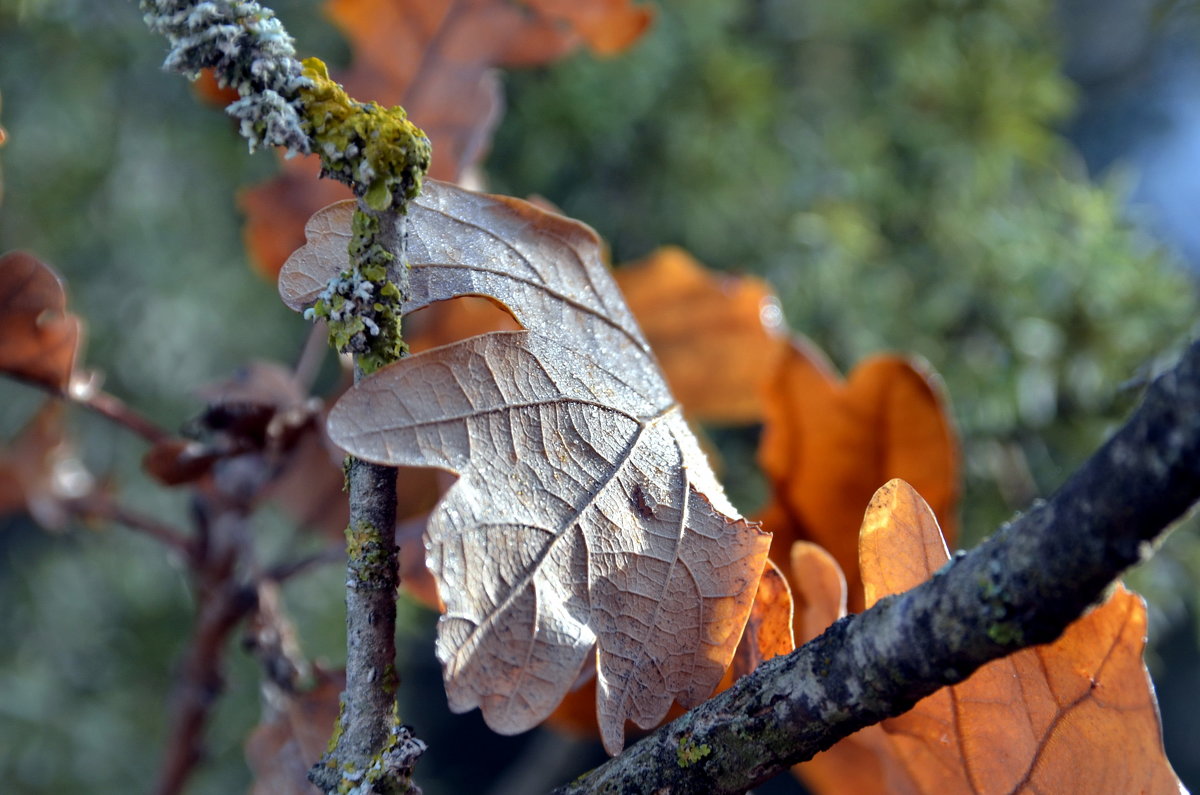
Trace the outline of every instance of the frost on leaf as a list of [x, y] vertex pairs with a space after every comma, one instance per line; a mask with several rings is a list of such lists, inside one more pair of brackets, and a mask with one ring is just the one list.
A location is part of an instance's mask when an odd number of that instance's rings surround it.
[[[461, 712], [479, 706], [492, 729], [513, 734], [538, 724], [552, 711], [592, 659], [596, 665], [598, 718], [608, 752], [621, 750], [625, 720], [650, 728], [664, 716], [673, 700], [690, 707], [708, 697], [729, 664], [752, 603], [771, 537], [730, 505], [671, 396], [646, 343], [602, 262], [600, 241], [589, 228], [518, 200], [472, 193], [430, 180], [408, 212], [412, 294], [404, 312], [462, 295], [488, 295], [511, 309], [524, 330], [494, 332], [430, 350], [385, 368], [347, 392], [330, 413], [332, 440], [353, 454], [383, 464], [441, 467], [460, 476], [432, 514], [426, 533], [427, 558], [446, 608], [440, 621], [437, 647], [451, 708]], [[280, 276], [280, 293], [293, 309], [303, 309], [333, 273], [327, 252], [343, 247], [349, 219], [346, 205], [333, 205], [314, 216], [308, 227], [309, 244], [292, 256]]]

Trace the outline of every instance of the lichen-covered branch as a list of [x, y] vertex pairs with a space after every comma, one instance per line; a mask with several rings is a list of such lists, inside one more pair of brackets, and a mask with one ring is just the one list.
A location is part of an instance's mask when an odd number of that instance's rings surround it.
[[242, 135], [248, 139], [252, 151], [258, 146], [281, 146], [292, 152], [310, 152], [309, 135], [303, 123], [304, 115], [298, 91], [307, 84], [295, 55], [293, 41], [271, 10], [252, 0], [141, 0], [140, 6], [150, 29], [167, 37], [171, 49], [164, 63], [165, 68], [182, 73], [194, 79], [202, 69], [212, 69], [221, 85], [235, 88], [241, 98], [227, 108], [227, 112], [239, 120]]
[[[347, 183], [359, 199], [345, 271], [332, 280], [308, 316], [327, 319], [331, 343], [338, 351], [354, 354], [356, 380], [400, 358], [406, 351], [401, 334], [401, 308], [408, 286], [405, 238], [406, 203], [417, 195], [430, 162], [430, 144], [423, 132], [408, 121], [403, 108], [353, 101], [330, 76], [320, 59], [296, 60], [291, 39], [271, 11], [255, 2], [232, 0], [141, 0], [148, 26], [166, 35], [172, 47], [165, 66], [190, 75], [211, 67], [221, 84], [235, 86], [242, 98], [227, 109], [242, 121], [241, 132], [252, 145], [280, 145], [292, 152], [315, 152], [321, 159], [322, 175]], [[395, 470], [352, 459], [347, 463], [351, 513], [347, 536], [347, 684], [337, 728], [328, 752], [309, 774], [325, 792], [395, 793], [412, 791], [411, 768], [425, 747], [397, 718], [394, 638], [398, 551], [394, 542], [395, 508]]]
[[726, 691], [659, 730], [557, 793], [740, 793], [824, 749], [861, 728], [903, 712], [940, 687], [962, 681], [983, 664], [1031, 645], [1053, 641], [1106, 590], [1119, 573], [1149, 555], [1155, 540], [1200, 498], [1200, 342], [1195, 342], [1176, 367], [1154, 381], [1134, 415], [1053, 497], [1011, 522], [975, 550], [959, 556], [920, 587], [883, 600], [862, 614], [846, 617], [796, 652], [770, 661]]

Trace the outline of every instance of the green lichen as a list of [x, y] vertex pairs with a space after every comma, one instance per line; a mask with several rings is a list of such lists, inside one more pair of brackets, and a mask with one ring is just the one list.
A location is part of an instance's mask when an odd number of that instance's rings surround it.
[[695, 744], [690, 737], [685, 737], [680, 739], [677, 749], [677, 763], [679, 767], [684, 768], [690, 767], [708, 756], [712, 753], [711, 748], [706, 744]]
[[369, 587], [379, 587], [385, 584], [392, 573], [390, 569], [391, 560], [389, 544], [394, 545], [394, 541], [383, 534], [369, 522], [359, 521], [348, 526], [345, 532], [348, 563], [350, 570], [360, 584]]
[[314, 144], [313, 148], [320, 156], [325, 173], [352, 186], [370, 208], [379, 211], [395, 206], [402, 211], [406, 203], [419, 193], [422, 180], [428, 169], [431, 151], [429, 141], [423, 132], [409, 121], [402, 107], [385, 108], [374, 102], [363, 103], [350, 98], [340, 85], [330, 78], [325, 64], [315, 57], [303, 60], [303, 76], [309, 83], [299, 91], [305, 113], [305, 121]]
[[990, 624], [987, 629], [987, 634], [990, 639], [1003, 646], [1014, 647], [1024, 646], [1024, 634], [1018, 623], [1010, 621], [1001, 621]]
[[401, 335], [401, 312], [406, 284], [405, 263], [398, 261], [381, 229], [381, 217], [406, 211], [408, 202], [417, 196], [430, 161], [430, 144], [424, 133], [409, 121], [401, 107], [385, 108], [376, 103], [361, 103], [349, 97], [339, 84], [330, 79], [326, 67], [319, 59], [311, 58], [303, 62], [307, 85], [300, 89], [307, 129], [321, 158], [323, 174], [349, 184], [362, 203], [354, 215], [351, 240], [348, 250], [351, 268], [332, 281], [305, 316], [327, 319], [331, 345], [341, 352], [353, 354], [364, 375], [400, 359], [407, 351]]
[[329, 741], [327, 745], [325, 764], [330, 765], [337, 764], [333, 758], [333, 754], [344, 732], [345, 704], [344, 699], [339, 699], [339, 714]]

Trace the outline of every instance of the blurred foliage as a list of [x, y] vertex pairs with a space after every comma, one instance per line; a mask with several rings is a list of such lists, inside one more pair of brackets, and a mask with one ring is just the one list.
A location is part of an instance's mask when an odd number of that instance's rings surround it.
[[[520, 195], [541, 193], [609, 239], [618, 263], [672, 242], [711, 266], [760, 272], [777, 285], [791, 326], [815, 339], [845, 371], [866, 354], [886, 348], [925, 356], [945, 378], [966, 448], [965, 532], [978, 536], [1057, 483], [1097, 444], [1195, 322], [1195, 287], [1123, 218], [1121, 184], [1094, 185], [1055, 129], [1072, 113], [1072, 86], [1061, 76], [1048, 0], [806, 0], [665, 0], [652, 33], [630, 53], [609, 61], [580, 56], [548, 69], [507, 75], [508, 109], [487, 165], [491, 188]], [[0, 153], [6, 191], [0, 214], [0, 249], [29, 248], [65, 272], [74, 309], [90, 323], [86, 362], [108, 373], [108, 388], [174, 428], [200, 407], [191, 392], [253, 357], [292, 358], [304, 328], [246, 266], [232, 193], [272, 172], [270, 156], [249, 157], [226, 118], [197, 102], [185, 82], [158, 69], [165, 45], [144, 30], [134, 2], [0, 0], [0, 87], [8, 143]], [[45, 538], [20, 519], [0, 522], [0, 635], [12, 640], [1, 655], [0, 778], [20, 792], [125, 792], [157, 762], [166, 720], [163, 705], [190, 611], [185, 579], [155, 546], [116, 531]], [[212, 752], [192, 792], [238, 792], [248, 781], [239, 744], [258, 716], [254, 665], [236, 651]], [[99, 422], [82, 421], [81, 431], [92, 469], [115, 478], [133, 503], [183, 523], [185, 504], [146, 484], [123, 436]], [[339, 572], [329, 570], [289, 586], [288, 600], [309, 653], [336, 663], [341, 654]], [[1190, 530], [1175, 534], [1140, 582], [1161, 612], [1194, 614], [1200, 543]], [[345, 46], [319, 16], [315, 0], [271, 3], [306, 51], [344, 62]], [[0, 382], [0, 438], [8, 439], [32, 409], [29, 391]], [[740, 452], [725, 461], [731, 477], [744, 467], [747, 438], [719, 430]], [[282, 519], [262, 517], [266, 535]]]
[[691, 0], [666, 3], [649, 39], [625, 58], [605, 63], [580, 57], [555, 69], [507, 75], [510, 108], [488, 164], [495, 189], [516, 194], [539, 193], [592, 224], [611, 242], [617, 263], [664, 243], [679, 243], [707, 264], [762, 273], [778, 288], [791, 326], [814, 339], [845, 371], [868, 353], [888, 348], [924, 356], [944, 376], [964, 441], [969, 474], [965, 526], [984, 531], [1057, 484], [1134, 401], [1137, 389], [1113, 390], [1151, 375], [1155, 360], [1184, 340], [1195, 317], [1195, 289], [1175, 264], [1123, 220], [1120, 185], [1094, 186], [1053, 126], [1067, 118], [1073, 91], [1058, 69], [1049, 5], [1042, 0], [873, 2], [854, 4]]

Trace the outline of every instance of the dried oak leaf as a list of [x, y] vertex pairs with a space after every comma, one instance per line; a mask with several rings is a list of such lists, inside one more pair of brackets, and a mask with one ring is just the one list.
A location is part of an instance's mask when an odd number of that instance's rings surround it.
[[[1183, 791], [1163, 752], [1157, 706], [1143, 660], [1147, 614], [1140, 598], [1118, 585], [1105, 603], [1078, 619], [1055, 643], [1031, 648], [985, 665], [960, 684], [940, 690], [903, 715], [882, 722], [868, 738], [852, 735], [858, 765], [878, 771], [873, 784], [848, 790], [838, 778], [840, 767], [818, 756], [798, 769], [817, 793], [982, 793], [1107, 792], [1176, 793]], [[909, 484], [894, 479], [877, 492], [862, 523], [860, 564], [867, 593], [867, 607], [887, 595], [907, 590], [926, 580], [950, 558], [932, 510]], [[826, 764], [820, 776], [808, 776], [806, 768]]]
[[[783, 573], [768, 557], [747, 623], [730, 665], [716, 689], [716, 694], [729, 688], [739, 678], [751, 672], [768, 659], [794, 651], [791, 592]], [[546, 725], [561, 732], [592, 739], [600, 737], [596, 711], [596, 684], [593, 670], [585, 669], [585, 674], [547, 719]], [[666, 723], [680, 716], [685, 710], [674, 704], [659, 723]]]
[[74, 369], [81, 333], [81, 321], [66, 310], [66, 297], [61, 278], [47, 265], [26, 252], [11, 252], [0, 258], [0, 371], [60, 391], [67, 388]]
[[294, 694], [277, 693], [279, 703], [270, 708], [270, 714], [248, 737], [245, 746], [246, 759], [255, 779], [250, 795], [315, 795], [320, 791], [308, 781], [307, 774], [325, 750], [339, 712], [339, 696], [344, 687], [344, 673], [320, 673], [317, 685], [306, 692]]
[[788, 344], [779, 303], [765, 282], [754, 278], [712, 273], [679, 247], [662, 247], [642, 260], [618, 268], [614, 276], [660, 362], [671, 390], [690, 417], [707, 422], [750, 423], [763, 420], [763, 388], [775, 372]]
[[[503, 105], [496, 67], [531, 67], [553, 62], [585, 44], [600, 54], [613, 54], [632, 44], [646, 29], [653, 15], [648, 8], [622, 0], [329, 0], [325, 12], [347, 37], [355, 58], [350, 68], [336, 75], [352, 97], [405, 107], [409, 117], [425, 131], [434, 146], [430, 177], [458, 182], [485, 154]], [[319, 167], [314, 156], [283, 161], [281, 174], [275, 179], [241, 193], [239, 204], [247, 215], [245, 242], [259, 271], [273, 280], [288, 255], [303, 244], [303, 222], [322, 206], [349, 196], [348, 189], [336, 182], [316, 179]]]
[[803, 340], [797, 340], [785, 353], [765, 395], [766, 414], [758, 461], [772, 489], [772, 501], [758, 519], [779, 538], [771, 557], [785, 568], [792, 540], [810, 540], [830, 551], [846, 574], [851, 612], [862, 610], [862, 582], [858, 570], [858, 532], [864, 509], [876, 489], [892, 478], [905, 478], [927, 497], [953, 541], [959, 478], [957, 444], [940, 383], [927, 369], [901, 356], [874, 356], [862, 362], [845, 382], [838, 376], [820, 352]]
[[[435, 466], [461, 475], [431, 515], [426, 534], [427, 560], [447, 609], [439, 622], [438, 648], [451, 709], [462, 713], [479, 705], [489, 726], [503, 734], [524, 731], [545, 719], [576, 681], [591, 657], [596, 663], [598, 717], [605, 747], [614, 754], [623, 746], [626, 718], [643, 728], [657, 724], [674, 700], [688, 707], [706, 699], [728, 668], [753, 600], [771, 536], [739, 516], [722, 491], [654, 363], [654, 358], [601, 259], [601, 243], [590, 228], [516, 199], [476, 194], [431, 180], [409, 210], [411, 296], [405, 312], [460, 295], [487, 295], [507, 306], [525, 330], [484, 334], [405, 359], [356, 385], [334, 405], [329, 421], [330, 438], [352, 454], [383, 464]], [[345, 245], [347, 208], [334, 205], [308, 224], [312, 242], [289, 260], [280, 277], [280, 293], [294, 310], [314, 299], [314, 288], [342, 268], [324, 253]]]

